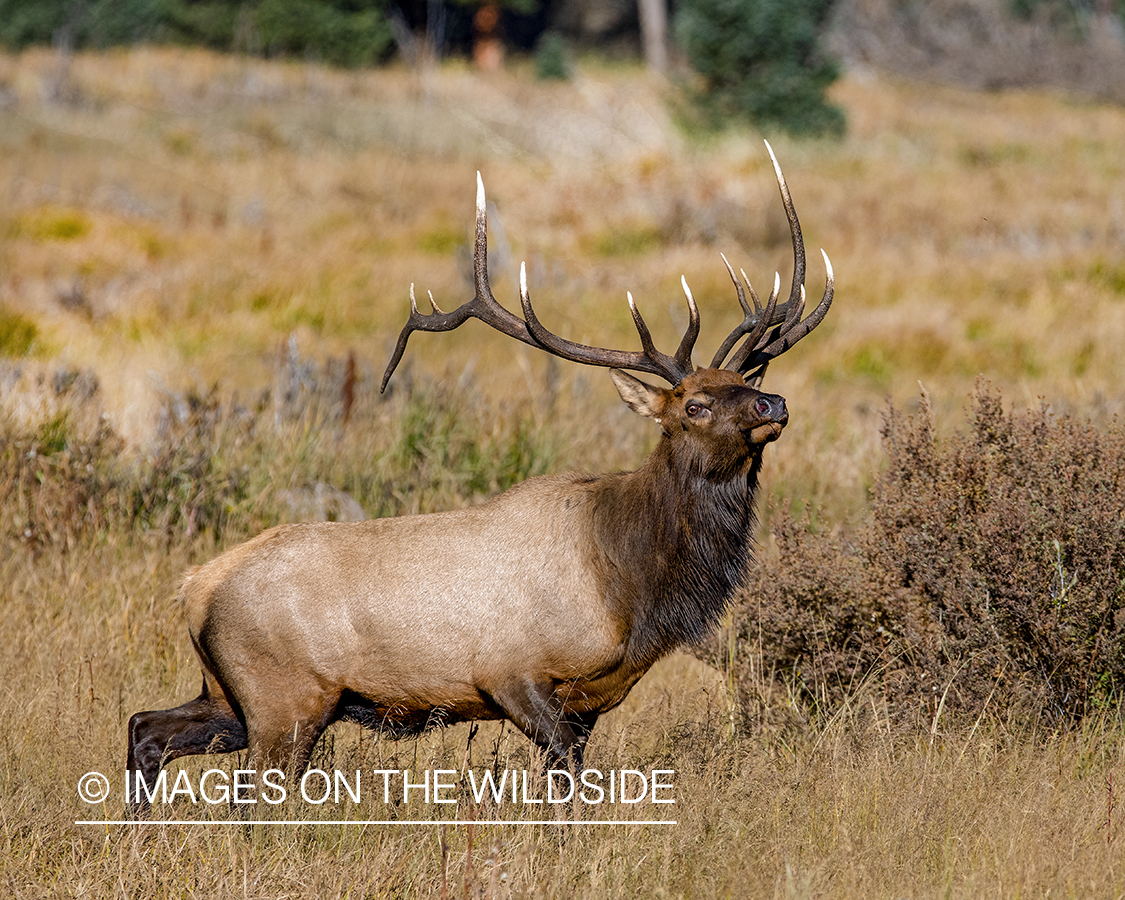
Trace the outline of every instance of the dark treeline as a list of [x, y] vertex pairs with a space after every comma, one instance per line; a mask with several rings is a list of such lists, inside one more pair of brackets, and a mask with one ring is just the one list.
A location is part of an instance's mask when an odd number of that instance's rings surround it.
[[[824, 90], [838, 75], [838, 66], [821, 52], [820, 44], [833, 0], [628, 0], [411, 0], [53, 0], [0, 0], [0, 46], [15, 49], [51, 43], [63, 51], [147, 43], [191, 45], [258, 56], [299, 58], [348, 67], [378, 65], [399, 54], [409, 59], [471, 53], [480, 64], [503, 57], [497, 47], [536, 53], [539, 77], [567, 77], [569, 53], [580, 48], [635, 56], [641, 52], [642, 17], [649, 22], [644, 43], [649, 63], [664, 71], [667, 47], [674, 42], [685, 62], [700, 76], [690, 89], [705, 128], [740, 120], [801, 133], [841, 133], [844, 122], [841, 112], [824, 101]], [[652, 34], [661, 35], [654, 51]]]
[[[77, 49], [109, 47], [139, 43], [165, 43], [203, 46], [219, 50], [270, 56], [299, 56], [345, 67], [382, 63], [394, 54], [396, 34], [429, 32], [439, 51], [468, 52], [474, 37], [474, 12], [483, 4], [462, 2], [363, 0], [33, 0], [0, 0], [0, 45], [13, 49], [49, 44]], [[509, 0], [498, 4], [504, 40], [515, 49], [531, 49], [550, 24], [552, 9], [565, 4], [524, 0]]]
[[306, 55], [330, 63], [350, 66], [369, 65], [388, 58], [394, 45], [387, 4], [377, 0], [146, 0], [0, 0], [0, 43], [16, 50], [30, 45], [51, 43], [64, 48], [101, 48], [138, 43], [173, 43], [265, 55]]

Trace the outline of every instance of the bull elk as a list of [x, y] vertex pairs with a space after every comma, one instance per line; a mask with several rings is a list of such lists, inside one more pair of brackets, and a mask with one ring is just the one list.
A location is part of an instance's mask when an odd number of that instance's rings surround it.
[[[594, 476], [571, 474], [531, 478], [481, 505], [458, 511], [349, 523], [314, 523], [275, 527], [188, 573], [179, 594], [204, 677], [200, 697], [170, 710], [138, 712], [129, 720], [127, 767], [152, 785], [165, 762], [188, 755], [249, 749], [249, 766], [302, 772], [322, 731], [341, 719], [399, 736], [418, 734], [431, 725], [507, 718], [556, 764], [581, 768], [584, 746], [599, 716], [617, 706], [654, 662], [678, 646], [702, 637], [720, 618], [749, 565], [754, 498], [764, 445], [777, 439], [789, 418], [784, 398], [758, 390], [766, 365], [819, 325], [833, 301], [833, 272], [826, 253], [826, 287], [819, 305], [803, 318], [805, 259], [800, 226], [781, 170], [768, 144], [792, 236], [794, 271], [790, 297], [779, 305], [779, 275], [764, 308], [743, 272], [740, 280], [723, 256], [744, 316], [705, 368], [694, 369], [690, 356], [700, 327], [697, 306], [683, 279], [690, 321], [673, 357], [657, 350], [631, 295], [627, 298], [643, 349], [639, 352], [594, 348], [561, 338], [543, 327], [532, 308], [523, 268], [519, 279], [523, 319], [496, 302], [488, 280], [485, 197], [478, 173], [473, 298], [452, 312], [420, 313], [411, 287], [411, 309], [383, 378], [384, 390], [414, 331], [449, 332], [473, 316], [512, 338], [567, 360], [606, 368], [625, 404], [660, 424], [662, 435], [650, 458], [637, 471]], [[651, 385], [626, 373], [626, 369], [664, 378], [671, 389]]]

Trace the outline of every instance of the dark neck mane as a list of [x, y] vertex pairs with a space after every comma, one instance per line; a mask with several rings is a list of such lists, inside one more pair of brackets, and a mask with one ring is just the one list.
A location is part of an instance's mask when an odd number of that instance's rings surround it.
[[602, 550], [606, 596], [615, 612], [632, 622], [628, 654], [634, 662], [649, 664], [680, 645], [703, 639], [722, 616], [735, 590], [743, 584], [750, 559], [752, 530], [755, 523], [753, 503], [761, 461], [760, 447], [737, 471], [713, 478], [682, 465], [677, 466], [670, 441], [664, 437], [645, 465], [635, 472], [602, 478], [594, 517], [599, 546]]

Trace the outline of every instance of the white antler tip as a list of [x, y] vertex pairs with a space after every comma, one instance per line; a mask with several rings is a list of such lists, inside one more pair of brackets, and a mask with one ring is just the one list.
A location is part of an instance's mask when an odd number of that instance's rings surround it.
[[821, 251], [826, 267], [828, 280], [832, 281], [834, 277], [833, 268], [827, 253], [822, 249]]
[[689, 302], [694, 302], [692, 294], [686, 280], [686, 276], [682, 275], [681, 280], [682, 287]]
[[477, 197], [476, 202], [478, 214], [484, 211], [486, 206], [485, 193], [482, 177], [479, 169], [477, 172]]
[[768, 141], [764, 141], [775, 171], [776, 178], [783, 190], [785, 189], [785, 180], [780, 165], [772, 148]]
[[521, 260], [520, 273], [520, 286], [521, 296], [525, 296], [528, 294], [526, 270], [526, 262]]

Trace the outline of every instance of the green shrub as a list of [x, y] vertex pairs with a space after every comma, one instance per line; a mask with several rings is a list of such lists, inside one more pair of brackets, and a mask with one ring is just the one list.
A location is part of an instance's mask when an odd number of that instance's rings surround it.
[[17, 421], [0, 406], [0, 554], [15, 546], [64, 552], [78, 543], [111, 534], [122, 540], [157, 537], [170, 545], [191, 543], [202, 537], [227, 545], [293, 516], [292, 497], [320, 484], [344, 493], [370, 515], [391, 515], [455, 507], [493, 495], [533, 475], [549, 472], [557, 461], [553, 433], [537, 425], [528, 405], [502, 411], [485, 406], [474, 392], [405, 379], [389, 400], [369, 388], [356, 392], [355, 369], [338, 360], [319, 366], [291, 352], [278, 370], [273, 391], [264, 392], [252, 409], [233, 399], [222, 403], [215, 392], [170, 395], [161, 410], [157, 433], [140, 448], [130, 449], [96, 408], [96, 382], [89, 376], [55, 378], [56, 410], [32, 422]]
[[15, 48], [52, 42], [66, 32], [74, 47], [102, 47], [142, 42], [169, 42], [197, 44], [228, 50], [260, 50], [272, 54], [310, 55], [328, 63], [350, 66], [374, 64], [387, 56], [394, 42], [385, 15], [384, 0], [202, 0], [91, 0], [76, 3], [71, 0], [0, 0], [0, 44]]
[[[761, 693], [761, 672], [771, 673], [809, 714], [831, 715], [865, 682], [874, 683], [892, 718], [933, 721], [940, 715], [974, 719], [990, 705], [1058, 725], [1072, 724], [1103, 708], [1120, 709], [1125, 690], [1125, 428], [1119, 421], [1101, 427], [1044, 408], [1020, 414], [1004, 413], [998, 394], [979, 388], [965, 429], [944, 441], [935, 436], [926, 396], [916, 417], [890, 411], [883, 427], [889, 467], [874, 486], [870, 519], [852, 534], [815, 533], [780, 510], [770, 521], [779, 553], [754, 567], [750, 587], [735, 611], [735, 673], [743, 678], [742, 698], [750, 714]], [[727, 647], [707, 650], [713, 661], [730, 660]]]
[[537, 77], [541, 80], [568, 80], [570, 76], [570, 68], [565, 40], [558, 33], [549, 31], [544, 33], [538, 42], [535, 53], [535, 68]]
[[825, 102], [824, 92], [839, 75], [838, 66], [819, 50], [819, 36], [833, 0], [685, 0], [676, 11], [675, 33], [692, 66], [702, 78], [702, 87], [696, 98], [713, 125], [722, 124], [732, 119], [746, 119], [765, 129], [778, 128], [799, 135], [841, 135], [846, 127], [842, 110]]

